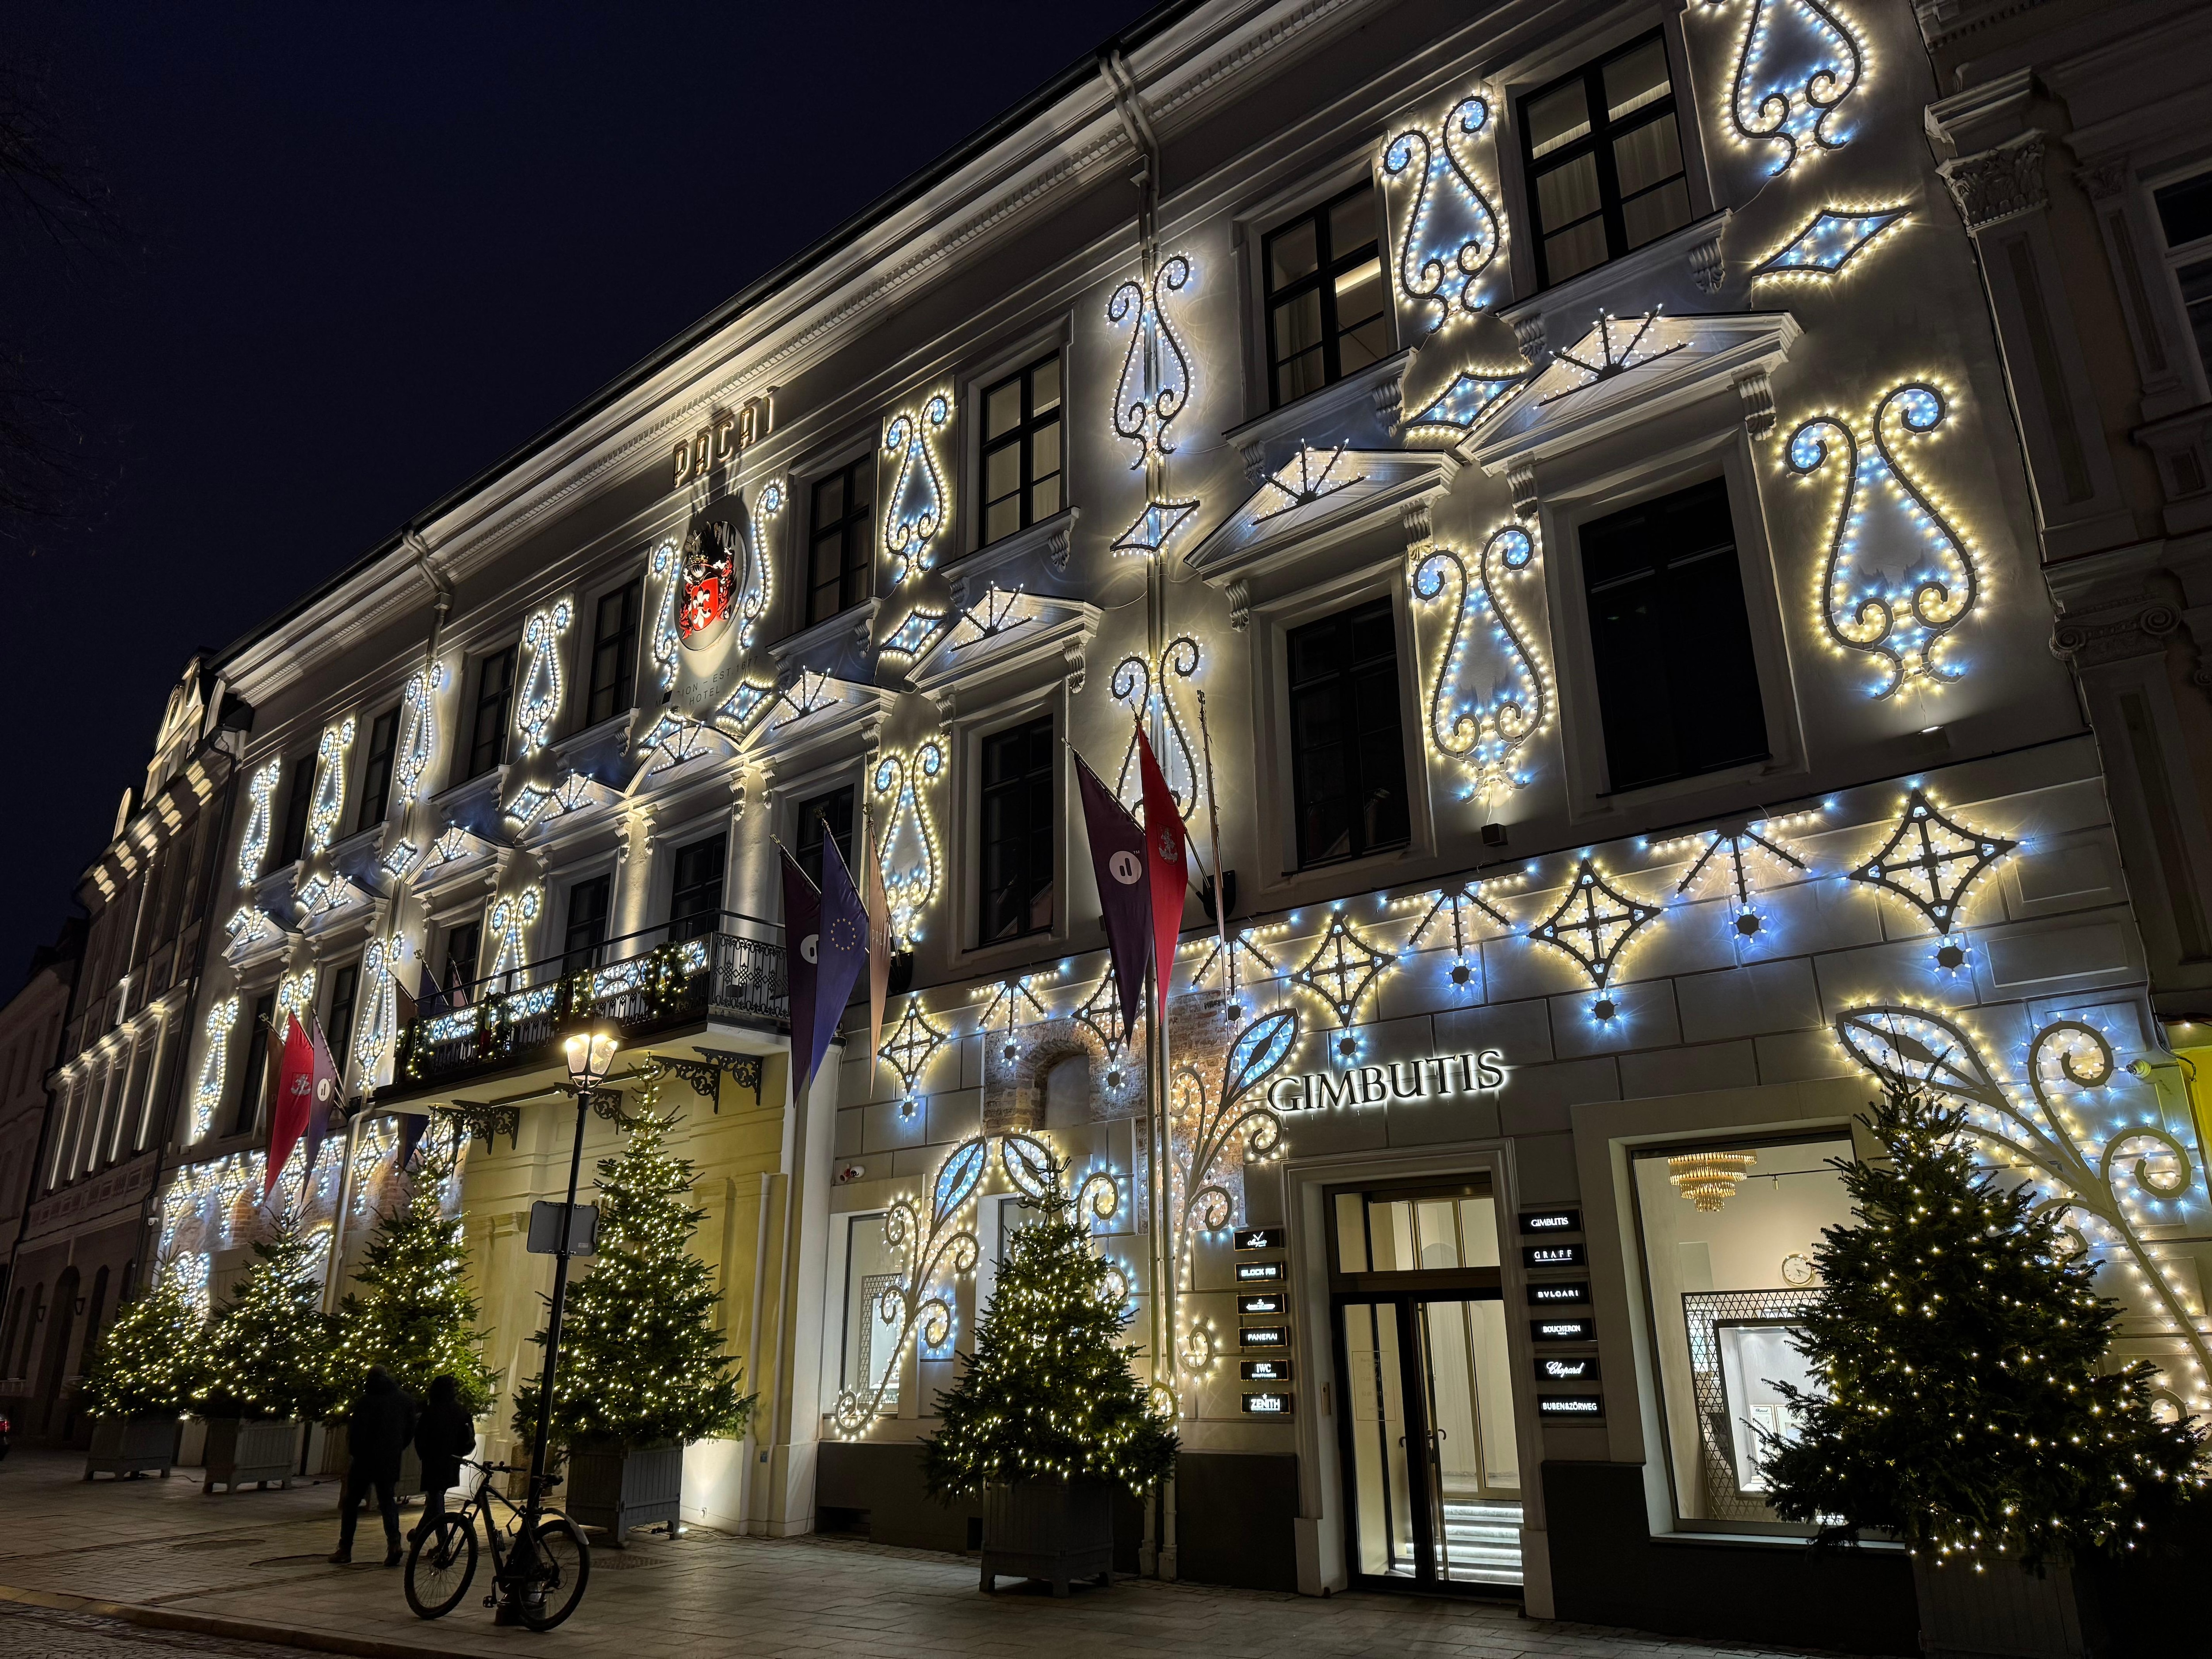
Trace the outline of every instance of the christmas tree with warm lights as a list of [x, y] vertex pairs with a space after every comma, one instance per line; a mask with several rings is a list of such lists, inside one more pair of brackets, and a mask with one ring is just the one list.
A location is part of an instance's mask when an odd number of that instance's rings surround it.
[[81, 1404], [94, 1418], [125, 1419], [182, 1415], [203, 1392], [206, 1320], [173, 1275], [164, 1271], [153, 1286], [125, 1305], [100, 1340], [82, 1379]]
[[2135, 1549], [2177, 1503], [2204, 1485], [2195, 1419], [2170, 1424], [2154, 1415], [2149, 1364], [2104, 1370], [2121, 1309], [2094, 1289], [2096, 1264], [2085, 1251], [2066, 1251], [2058, 1214], [2025, 1184], [2002, 1184], [1973, 1162], [1962, 1113], [1893, 1087], [1866, 1120], [1888, 1154], [1887, 1164], [1838, 1160], [1857, 1222], [1826, 1230], [1814, 1259], [1826, 1291], [1801, 1318], [1796, 1344], [1823, 1381], [1823, 1393], [1783, 1386], [1796, 1415], [1795, 1440], [1771, 1445], [1760, 1462], [1778, 1513], [1841, 1541], [1873, 1529], [1893, 1534], [1933, 1566], [2012, 1559], [2037, 1571], [2045, 1561]]
[[321, 1310], [320, 1253], [288, 1216], [278, 1221], [270, 1237], [252, 1244], [253, 1259], [212, 1320], [206, 1345], [207, 1367], [196, 1410], [204, 1418], [281, 1420], [321, 1418], [333, 1403], [336, 1392], [332, 1379], [333, 1322]]
[[952, 1389], [938, 1396], [940, 1431], [924, 1442], [924, 1477], [931, 1495], [944, 1498], [1032, 1480], [1098, 1480], [1139, 1492], [1171, 1472], [1179, 1442], [1169, 1423], [1152, 1410], [1129, 1361], [1139, 1351], [1121, 1340], [1133, 1317], [1103, 1261], [1092, 1250], [1088, 1228], [1074, 1218], [1055, 1163], [1041, 1197], [1021, 1201], [1038, 1217], [1013, 1234], [966, 1368]]
[[[621, 1154], [599, 1163], [599, 1250], [587, 1274], [568, 1285], [550, 1438], [557, 1446], [641, 1446], [743, 1434], [755, 1397], [740, 1394], [743, 1375], [711, 1322], [719, 1299], [707, 1264], [689, 1246], [704, 1212], [690, 1204], [693, 1165], [667, 1152], [666, 1136], [675, 1120], [654, 1112], [653, 1089], [640, 1091], [640, 1113]], [[538, 1392], [534, 1367], [532, 1379], [517, 1391], [513, 1426], [526, 1443], [536, 1435]], [[532, 1338], [542, 1353], [544, 1333]]]
[[444, 1213], [443, 1194], [453, 1166], [448, 1159], [427, 1157], [405, 1184], [404, 1198], [381, 1216], [354, 1276], [356, 1285], [341, 1301], [337, 1379], [342, 1390], [357, 1385], [371, 1364], [382, 1364], [407, 1395], [420, 1401], [435, 1376], [448, 1373], [457, 1380], [460, 1401], [473, 1415], [485, 1409], [497, 1376], [480, 1358], [483, 1334], [477, 1328], [478, 1305], [469, 1280], [462, 1219]]

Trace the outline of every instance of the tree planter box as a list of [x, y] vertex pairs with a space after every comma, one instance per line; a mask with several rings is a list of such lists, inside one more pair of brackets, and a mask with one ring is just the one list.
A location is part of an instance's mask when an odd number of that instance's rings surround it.
[[990, 1594], [999, 1576], [1034, 1578], [1048, 1582], [1055, 1596], [1066, 1597], [1072, 1580], [1095, 1579], [1103, 1587], [1110, 1585], [1113, 1561], [1112, 1486], [1100, 1480], [1028, 1480], [986, 1489], [981, 1589]]
[[84, 1479], [90, 1481], [99, 1473], [125, 1478], [157, 1471], [165, 1480], [178, 1462], [182, 1435], [182, 1420], [172, 1415], [123, 1419], [101, 1417], [94, 1420]]
[[[347, 1423], [338, 1422], [322, 1425], [319, 1461], [316, 1471], [319, 1477], [342, 1481], [351, 1468]], [[395, 1494], [402, 1503], [422, 1495], [420, 1459], [411, 1443], [403, 1449]]]
[[304, 1424], [297, 1420], [268, 1421], [221, 1419], [210, 1420], [207, 1425], [204, 1492], [213, 1492], [218, 1486], [233, 1492], [247, 1484], [264, 1486], [273, 1481], [288, 1490], [298, 1465]]
[[665, 1522], [672, 1529], [681, 1522], [684, 1446], [679, 1442], [642, 1447], [569, 1450], [562, 1509], [576, 1522], [605, 1530], [616, 1547], [625, 1547], [627, 1532], [633, 1527]]
[[2070, 1571], [2062, 1565], [2048, 1564], [2040, 1579], [2009, 1560], [1990, 1562], [1980, 1574], [1959, 1566], [1933, 1571], [1916, 1558], [1913, 1572], [1926, 1659], [2094, 1659], [2107, 1650], [2090, 1640]]

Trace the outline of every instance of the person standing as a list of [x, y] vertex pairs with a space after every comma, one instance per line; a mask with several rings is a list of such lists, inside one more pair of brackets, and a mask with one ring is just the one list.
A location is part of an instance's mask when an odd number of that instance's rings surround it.
[[413, 1431], [414, 1407], [387, 1370], [375, 1364], [368, 1372], [347, 1425], [349, 1468], [343, 1489], [340, 1541], [329, 1560], [335, 1565], [349, 1565], [360, 1510], [374, 1487], [388, 1543], [385, 1566], [396, 1566], [403, 1560], [396, 1490], [402, 1455]]
[[416, 1428], [414, 1443], [421, 1465], [425, 1510], [422, 1521], [410, 1536], [418, 1539], [429, 1532], [444, 1510], [445, 1490], [459, 1483], [459, 1461], [475, 1449], [476, 1435], [473, 1420], [459, 1397], [456, 1377], [443, 1373], [432, 1380]]

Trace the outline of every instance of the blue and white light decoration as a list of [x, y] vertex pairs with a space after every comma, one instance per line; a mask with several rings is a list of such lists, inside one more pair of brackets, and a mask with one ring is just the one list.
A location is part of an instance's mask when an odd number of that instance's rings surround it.
[[410, 678], [403, 692], [401, 727], [393, 762], [395, 792], [402, 807], [412, 805], [422, 791], [425, 777], [435, 756], [437, 738], [435, 698], [446, 684], [447, 674], [442, 662], [430, 661]]
[[1111, 417], [1115, 434], [1137, 446], [1131, 470], [1147, 469], [1147, 502], [1143, 511], [1110, 544], [1115, 552], [1156, 556], [1199, 508], [1199, 500], [1168, 498], [1164, 489], [1164, 460], [1176, 447], [1168, 436], [1170, 426], [1189, 404], [1194, 382], [1189, 356], [1164, 308], [1166, 295], [1181, 294], [1194, 283], [1194, 268], [1187, 255], [1169, 255], [1147, 277], [1124, 280], [1110, 295], [1105, 316], [1111, 325], [1131, 325], [1130, 339], [1113, 394]]
[[1855, 260], [1910, 216], [1907, 204], [1858, 208], [1822, 207], [1789, 240], [1751, 270], [1751, 281], [1792, 280], [1831, 283]]
[[1780, 175], [1807, 155], [1842, 148], [1851, 136], [1835, 119], [1838, 108], [1861, 86], [1867, 67], [1866, 46], [1856, 28], [1838, 9], [1820, 0], [1706, 0], [1706, 10], [1717, 13], [1742, 3], [1748, 8], [1726, 106], [1729, 129], [1744, 144], [1773, 146], [1769, 176]]
[[1437, 434], [1455, 441], [1469, 432], [1508, 395], [1527, 382], [1531, 372], [1525, 368], [1510, 371], [1457, 373], [1441, 393], [1401, 422], [1401, 429], [1407, 436]]
[[526, 623], [522, 643], [530, 659], [516, 702], [515, 726], [525, 739], [525, 753], [532, 753], [545, 746], [564, 698], [560, 641], [574, 618], [572, 601], [565, 598], [531, 616]]
[[921, 656], [947, 623], [950, 612], [919, 605], [909, 612], [899, 627], [884, 640], [881, 651], [912, 660]]
[[942, 746], [932, 738], [907, 754], [890, 753], [880, 757], [872, 775], [875, 799], [885, 803], [878, 846], [894, 942], [907, 950], [921, 937], [924, 914], [940, 891], [944, 856], [922, 789], [945, 770], [945, 758]]
[[1395, 265], [1401, 299], [1427, 313], [1429, 332], [1481, 314], [1488, 304], [1480, 279], [1496, 261], [1505, 240], [1504, 217], [1478, 180], [1469, 152], [1475, 139], [1491, 128], [1491, 107], [1487, 99], [1474, 94], [1455, 102], [1436, 129], [1413, 125], [1391, 137], [1382, 155], [1382, 172], [1389, 179], [1415, 179], [1411, 202], [1403, 208]]
[[743, 542], [745, 562], [744, 581], [734, 602], [739, 625], [740, 647], [750, 649], [756, 642], [760, 624], [772, 601], [774, 559], [768, 544], [769, 526], [782, 509], [787, 495], [781, 479], [771, 479], [758, 489], [748, 532]]
[[[1893, 386], [1880, 398], [1862, 434], [1841, 415], [1819, 415], [1801, 422], [1788, 440], [1784, 459], [1790, 475], [1808, 480], [1827, 466], [1834, 444], [1846, 465], [1815, 602], [1828, 641], [1838, 651], [1872, 657], [1881, 668], [1869, 694], [1884, 700], [1916, 680], [1937, 688], [1964, 672], [1948, 660], [1948, 637], [1981, 604], [1988, 579], [1968, 538], [1929, 488], [1905, 467], [1896, 447], [1904, 437], [1924, 438], [1943, 425], [1951, 407], [1945, 392], [1934, 384], [1913, 380]], [[1875, 538], [1868, 534], [1867, 507], [1877, 497], [1890, 500], [1903, 515], [1901, 533]]]
[[[1414, 598], [1426, 605], [1449, 600], [1452, 624], [1431, 682], [1427, 724], [1430, 742], [1439, 756], [1464, 763], [1471, 775], [1461, 798], [1485, 802], [1526, 783], [1530, 774], [1519, 763], [1525, 746], [1548, 726], [1554, 704], [1547, 665], [1499, 588], [1504, 577], [1526, 575], [1535, 568], [1536, 545], [1527, 529], [1509, 524], [1492, 532], [1472, 572], [1458, 551], [1433, 547], [1420, 556], [1411, 576]], [[1471, 648], [1485, 662], [1481, 671], [1470, 666]]]
[[900, 410], [885, 428], [883, 452], [898, 458], [883, 524], [884, 545], [894, 561], [891, 579], [894, 586], [930, 568], [934, 560], [931, 547], [949, 519], [947, 489], [933, 447], [950, 424], [954, 409], [950, 395], [939, 392], [916, 410]]
[[653, 621], [650, 635], [650, 655], [664, 693], [674, 686], [681, 639], [676, 622], [682, 587], [678, 549], [675, 540], [665, 540], [653, 550], [649, 562], [649, 572], [657, 586]]

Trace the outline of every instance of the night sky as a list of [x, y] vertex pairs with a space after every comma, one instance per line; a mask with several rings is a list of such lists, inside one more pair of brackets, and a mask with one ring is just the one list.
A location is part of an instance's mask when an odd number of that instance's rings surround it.
[[120, 792], [142, 775], [167, 692], [195, 647], [224, 648], [783, 258], [792, 255], [1151, 8], [1142, 0], [1091, 5], [680, 5], [88, 6], [17, 0], [6, 50], [44, 82], [66, 160], [109, 193], [117, 233], [61, 247], [17, 211], [1, 222], [0, 347], [23, 358], [25, 376], [74, 404], [88, 487], [73, 521], [0, 546], [9, 584], [0, 617], [19, 786], [0, 828], [9, 878], [0, 917], [0, 996], [71, 909], [76, 881], [109, 837]]

